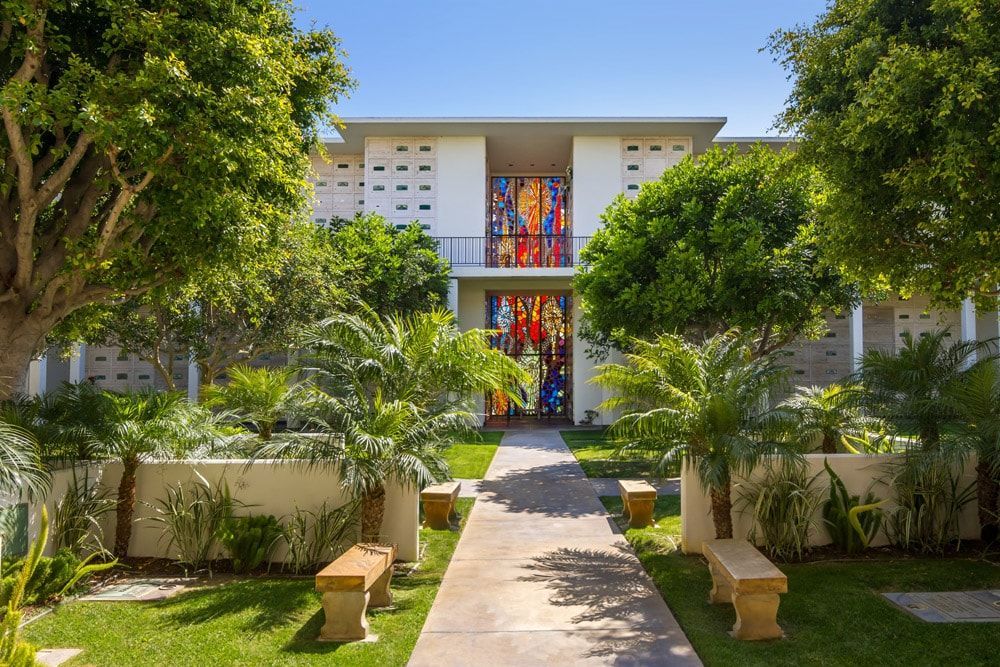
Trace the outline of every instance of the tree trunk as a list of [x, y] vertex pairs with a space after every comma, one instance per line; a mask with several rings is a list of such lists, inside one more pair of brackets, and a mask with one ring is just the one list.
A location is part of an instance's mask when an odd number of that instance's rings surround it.
[[977, 476], [978, 517], [981, 530], [981, 539], [986, 542], [992, 542], [997, 539], [1000, 528], [1000, 521], [998, 521], [998, 499], [1000, 499], [1000, 486], [994, 476], [989, 462], [980, 459], [976, 466]]
[[380, 540], [385, 507], [386, 492], [384, 486], [380, 485], [375, 489], [371, 490], [363, 495], [362, 499], [361, 518], [361, 524], [362, 542], [379, 542]]
[[136, 498], [136, 474], [139, 463], [138, 457], [129, 457], [123, 460], [123, 471], [119, 486], [116, 507], [116, 530], [113, 554], [117, 559], [127, 556], [128, 549], [132, 532], [132, 522]]
[[928, 424], [920, 428], [919, 438], [924, 451], [931, 451], [936, 450], [940, 439], [939, 429], [937, 424]]
[[835, 454], [837, 450], [836, 447], [836, 441], [833, 435], [828, 433], [824, 433], [821, 446], [823, 454]]
[[716, 531], [716, 539], [732, 539], [733, 535], [731, 491], [731, 483], [727, 481], [722, 488], [710, 490], [711, 505], [713, 521]]
[[43, 347], [45, 337], [49, 330], [49, 325], [35, 317], [30, 313], [26, 314], [12, 304], [0, 308], [0, 400], [8, 399], [14, 394], [23, 390], [29, 365], [34, 357]]

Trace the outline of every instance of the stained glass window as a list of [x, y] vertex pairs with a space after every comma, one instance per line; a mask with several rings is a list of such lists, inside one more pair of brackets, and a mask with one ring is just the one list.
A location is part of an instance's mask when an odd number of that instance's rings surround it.
[[491, 346], [513, 357], [532, 379], [520, 388], [523, 405], [519, 407], [500, 394], [489, 396], [487, 408], [489, 417], [535, 416], [564, 417], [569, 415], [569, 386], [570, 296], [538, 294], [534, 295], [492, 295], [488, 297], [488, 326], [496, 331], [491, 340]]
[[569, 229], [565, 216], [565, 179], [558, 177], [496, 177], [492, 179], [491, 200], [491, 213], [488, 230], [489, 265], [495, 267], [553, 267], [570, 266], [568, 239]]

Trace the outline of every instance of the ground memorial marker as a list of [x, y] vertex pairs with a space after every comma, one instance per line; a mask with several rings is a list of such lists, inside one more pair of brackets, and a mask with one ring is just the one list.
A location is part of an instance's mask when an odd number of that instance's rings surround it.
[[1000, 590], [984, 590], [982, 591], [949, 592], [886, 593], [882, 594], [889, 600], [906, 611], [926, 621], [935, 623], [978, 622], [1000, 622]]

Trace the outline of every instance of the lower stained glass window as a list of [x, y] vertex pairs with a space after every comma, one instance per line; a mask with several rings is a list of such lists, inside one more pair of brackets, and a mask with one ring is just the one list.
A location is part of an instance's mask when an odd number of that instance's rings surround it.
[[538, 294], [534, 295], [492, 295], [487, 298], [488, 326], [496, 331], [491, 340], [492, 347], [512, 357], [530, 374], [531, 380], [520, 388], [523, 405], [519, 406], [500, 393], [487, 396], [487, 415], [494, 418], [527, 416], [548, 417], [564, 417], [569, 415], [570, 385], [569, 381], [570, 337], [570, 296], [557, 294]]

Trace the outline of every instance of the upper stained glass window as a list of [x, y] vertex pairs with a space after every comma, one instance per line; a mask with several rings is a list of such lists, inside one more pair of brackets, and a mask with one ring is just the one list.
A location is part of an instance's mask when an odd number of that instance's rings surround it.
[[569, 228], [565, 215], [565, 179], [560, 177], [496, 177], [492, 179], [491, 198], [491, 211], [487, 240], [489, 267], [558, 267], [571, 266]]

